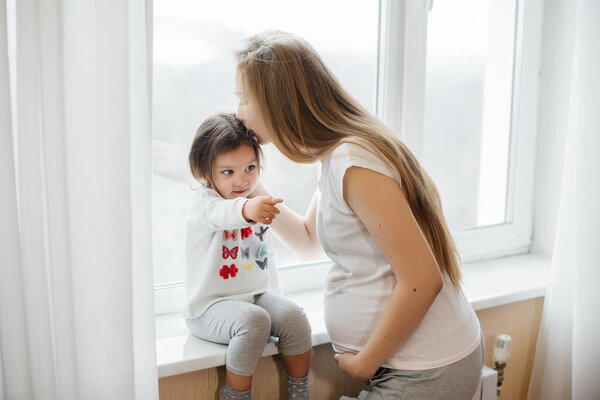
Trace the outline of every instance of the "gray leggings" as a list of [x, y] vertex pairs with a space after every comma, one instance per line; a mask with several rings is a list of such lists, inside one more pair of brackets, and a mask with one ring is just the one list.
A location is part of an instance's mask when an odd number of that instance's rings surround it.
[[196, 336], [205, 340], [218, 343], [229, 344], [226, 361], [227, 369], [238, 375], [245, 376], [253, 376], [260, 358], [269, 337], [274, 336], [279, 338], [278, 348], [282, 354], [291, 356], [306, 353], [311, 347], [311, 328], [304, 312], [298, 305], [289, 300], [271, 293], [264, 293], [254, 297], [254, 304], [236, 300], [223, 300], [213, 304], [198, 318], [186, 320], [189, 329]]
[[454, 363], [443, 367], [426, 370], [397, 370], [386, 368], [380, 368], [370, 380], [371, 392], [362, 391], [356, 399], [343, 396], [339, 400], [357, 399], [362, 400], [386, 400], [391, 399], [406, 400], [421, 399], [472, 400], [479, 384], [483, 365], [483, 339], [480, 346], [468, 356]]

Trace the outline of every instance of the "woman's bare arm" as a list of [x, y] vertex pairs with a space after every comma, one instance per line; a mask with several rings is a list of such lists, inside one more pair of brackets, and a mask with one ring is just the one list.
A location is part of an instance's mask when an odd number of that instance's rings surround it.
[[421, 322], [443, 285], [441, 274], [433, 254], [398, 184], [394, 179], [367, 169], [352, 166], [345, 173], [343, 194], [345, 201], [361, 220], [369, 231], [384, 254], [397, 278], [397, 282], [382, 316], [365, 346], [358, 354], [342, 354], [335, 357], [342, 372], [358, 379], [368, 378], [411, 337]]
[[[272, 220], [271, 226], [276, 234], [282, 241], [305, 261], [316, 259], [324, 253], [316, 236], [316, 209], [317, 193], [315, 193], [304, 217], [285, 206], [285, 199], [283, 204], [276, 205], [281, 212]], [[252, 196], [270, 196], [268, 191], [260, 182]]]

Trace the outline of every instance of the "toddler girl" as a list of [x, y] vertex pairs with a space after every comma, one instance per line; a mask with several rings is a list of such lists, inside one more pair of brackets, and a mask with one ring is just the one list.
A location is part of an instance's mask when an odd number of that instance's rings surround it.
[[187, 223], [186, 246], [187, 277], [186, 282], [187, 301], [182, 313], [192, 333], [202, 339], [219, 343], [228, 343], [226, 370], [226, 383], [219, 393], [219, 399], [250, 399], [251, 380], [269, 336], [279, 337], [278, 347], [287, 369], [288, 397], [295, 399], [308, 399], [308, 374], [311, 344], [311, 329], [303, 310], [294, 303], [268, 291], [277, 286], [277, 273], [269, 252], [269, 225], [279, 212], [276, 205], [283, 200], [267, 196], [251, 197], [258, 183], [261, 151], [256, 137], [232, 114], [219, 114], [206, 119], [198, 129], [189, 154], [189, 162], [192, 174], [204, 186], [194, 195]]

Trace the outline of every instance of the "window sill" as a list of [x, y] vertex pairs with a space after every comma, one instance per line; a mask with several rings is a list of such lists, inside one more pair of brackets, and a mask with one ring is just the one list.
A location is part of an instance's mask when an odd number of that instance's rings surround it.
[[[519, 255], [463, 265], [463, 289], [475, 311], [544, 296], [547, 284], [547, 278], [550, 267], [550, 259], [534, 255]], [[159, 378], [225, 365], [227, 346], [204, 341], [190, 334], [184, 321], [178, 314], [156, 316], [156, 343], [158, 374]], [[321, 290], [309, 290], [295, 293], [288, 296], [303, 307], [310, 321], [312, 328], [312, 341], [314, 346], [331, 342], [324, 325], [322, 305], [323, 295]], [[274, 343], [270, 341], [265, 348], [262, 356], [269, 356], [279, 353]]]

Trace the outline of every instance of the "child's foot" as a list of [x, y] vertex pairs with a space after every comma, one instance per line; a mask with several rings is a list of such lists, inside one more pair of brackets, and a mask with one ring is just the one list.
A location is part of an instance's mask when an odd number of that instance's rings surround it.
[[300, 378], [291, 377], [290, 375], [287, 375], [288, 400], [308, 400], [310, 399], [308, 387], [308, 375], [304, 377]]
[[225, 384], [221, 389], [219, 393], [219, 400], [251, 400], [251, 388], [241, 392], [234, 389], [230, 387], [228, 383]]

